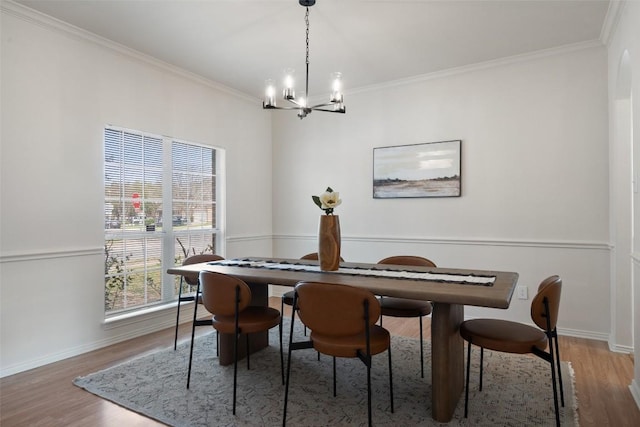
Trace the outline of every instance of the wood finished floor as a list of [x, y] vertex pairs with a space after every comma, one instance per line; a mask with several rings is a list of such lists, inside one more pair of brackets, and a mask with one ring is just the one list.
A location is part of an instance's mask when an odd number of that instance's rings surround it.
[[[174, 329], [168, 329], [22, 373], [0, 379], [0, 423], [3, 427], [24, 426], [42, 427], [73, 426], [109, 427], [114, 426], [157, 426], [161, 424], [95, 396], [73, 385], [72, 381], [75, 377], [88, 374], [143, 354], [172, 347]], [[560, 337], [561, 359], [570, 361], [575, 371], [580, 423], [582, 427], [595, 426], [633, 427], [639, 425], [640, 412], [631, 395], [629, 388], [633, 375], [633, 359], [631, 355], [612, 353], [605, 342], [569, 337]], [[417, 338], [419, 334], [417, 319], [384, 318], [384, 326], [394, 334]], [[188, 340], [190, 333], [190, 325], [184, 323], [179, 330], [179, 340]], [[278, 298], [271, 298], [271, 306], [280, 309], [280, 303]], [[426, 337], [430, 337], [429, 322], [428, 318], [424, 323]], [[207, 333], [209, 328], [198, 328], [198, 334]]]

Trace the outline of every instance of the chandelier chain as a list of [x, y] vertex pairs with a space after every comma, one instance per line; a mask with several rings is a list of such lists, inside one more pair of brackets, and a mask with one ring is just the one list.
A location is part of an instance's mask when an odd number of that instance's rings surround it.
[[305, 93], [305, 102], [309, 101], [308, 100], [309, 92], [309, 7], [306, 7], [305, 19], [306, 29], [306, 72]]
[[309, 9], [307, 6], [306, 11], [305, 17], [306, 31], [306, 64], [309, 64]]

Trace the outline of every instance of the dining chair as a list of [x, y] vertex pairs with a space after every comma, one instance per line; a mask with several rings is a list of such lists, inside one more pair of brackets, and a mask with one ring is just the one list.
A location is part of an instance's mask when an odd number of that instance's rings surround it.
[[346, 285], [330, 284], [318, 282], [300, 282], [294, 289], [294, 304], [301, 320], [310, 330], [309, 341], [293, 342], [293, 327], [296, 310], [292, 310], [284, 404], [283, 426], [286, 425], [287, 409], [292, 359], [292, 350], [312, 348], [319, 352], [333, 357], [333, 392], [336, 397], [336, 357], [359, 358], [366, 367], [367, 379], [368, 424], [372, 426], [371, 391], [371, 374], [372, 356], [387, 351], [388, 355], [391, 412], [394, 412], [393, 399], [393, 390], [390, 333], [376, 324], [380, 314], [380, 304], [374, 294], [366, 290]]
[[[293, 306], [294, 290], [286, 292], [282, 295], [281, 302], [281, 313], [284, 313], [284, 305]], [[315, 261], [319, 260], [319, 256], [317, 252], [307, 254], [300, 258], [300, 260], [315, 260]], [[304, 334], [306, 337], [307, 329], [305, 324], [304, 330]], [[344, 262], [344, 260], [341, 256], [339, 261]]]
[[[177, 347], [178, 331], [180, 316], [181, 304], [184, 302], [195, 301], [192, 328], [192, 335], [191, 339], [193, 340], [196, 326], [210, 325], [210, 320], [197, 320], [197, 312], [198, 304], [201, 304], [199, 285], [199, 272], [194, 273], [180, 276], [180, 281], [178, 291], [178, 301], [176, 318], [174, 344], [174, 351]], [[224, 258], [218, 255], [212, 254], [199, 254], [185, 258], [182, 264], [184, 266], [194, 264], [223, 260]], [[183, 295], [184, 283], [189, 293]], [[196, 296], [198, 297], [196, 302]]]
[[[237, 372], [238, 356], [238, 342], [241, 334], [245, 334], [247, 353], [247, 369], [250, 369], [249, 335], [253, 333], [267, 331], [275, 326], [279, 326], [281, 373], [282, 384], [284, 384], [284, 359], [282, 345], [281, 313], [276, 309], [264, 306], [251, 306], [252, 291], [245, 282], [238, 278], [215, 272], [201, 271], [199, 277], [202, 288], [202, 301], [205, 308], [214, 315], [210, 323], [217, 332], [225, 334], [234, 334], [233, 356], [234, 360], [233, 409], [234, 416], [236, 411]], [[189, 388], [193, 353], [193, 340], [192, 340], [188, 371], [187, 388]]]
[[[480, 347], [480, 365], [479, 390], [482, 390], [483, 355], [485, 348], [496, 351], [517, 354], [533, 354], [550, 363], [554, 401], [556, 425], [560, 425], [556, 371], [560, 390], [561, 403], [564, 408], [564, 395], [562, 381], [557, 331], [556, 327], [558, 316], [562, 282], [559, 276], [555, 275], [549, 277], [542, 281], [531, 304], [531, 318], [537, 327], [506, 320], [492, 319], [474, 319], [463, 322], [460, 327], [460, 334], [468, 343], [465, 394], [465, 419], [468, 413], [469, 383], [471, 348], [472, 344]], [[545, 351], [548, 345], [549, 352]]]
[[[421, 375], [424, 379], [424, 360], [423, 337], [423, 317], [429, 315], [432, 311], [432, 305], [429, 301], [381, 296], [380, 300], [382, 315], [380, 319], [380, 324], [382, 327], [382, 318], [385, 316], [405, 318], [417, 317], [419, 320], [420, 342], [420, 355]], [[377, 264], [430, 267], [436, 267], [435, 263], [426, 258], [418, 256], [408, 256], [393, 256], [379, 260]]]

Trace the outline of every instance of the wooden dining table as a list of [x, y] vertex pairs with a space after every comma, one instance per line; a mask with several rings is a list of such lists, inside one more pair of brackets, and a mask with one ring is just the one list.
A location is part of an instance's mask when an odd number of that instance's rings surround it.
[[[268, 285], [294, 286], [301, 281], [312, 281], [348, 285], [366, 289], [377, 295], [430, 301], [434, 304], [431, 321], [432, 375], [432, 418], [440, 422], [450, 422], [464, 387], [464, 360], [463, 341], [459, 334], [459, 327], [464, 318], [464, 305], [508, 309], [518, 278], [518, 273], [501, 271], [401, 266], [341, 262], [338, 271], [320, 271], [317, 261], [293, 259], [270, 259], [250, 257], [208, 263], [187, 265], [168, 269], [169, 274], [181, 275], [189, 272], [212, 271], [237, 277], [248, 283], [252, 291], [252, 304], [268, 306]], [[221, 334], [220, 345], [220, 364], [233, 364], [233, 334]], [[266, 332], [262, 337], [252, 338], [250, 352], [256, 351], [269, 345]]]

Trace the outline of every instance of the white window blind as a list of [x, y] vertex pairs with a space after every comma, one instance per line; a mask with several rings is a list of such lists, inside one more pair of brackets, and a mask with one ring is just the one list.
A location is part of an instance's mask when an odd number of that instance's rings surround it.
[[141, 132], [107, 126], [104, 133], [105, 171], [105, 309], [106, 316], [175, 300], [179, 281], [176, 277], [165, 275], [168, 264], [181, 264], [186, 256], [203, 253], [216, 253], [217, 218], [216, 175], [216, 149]]

